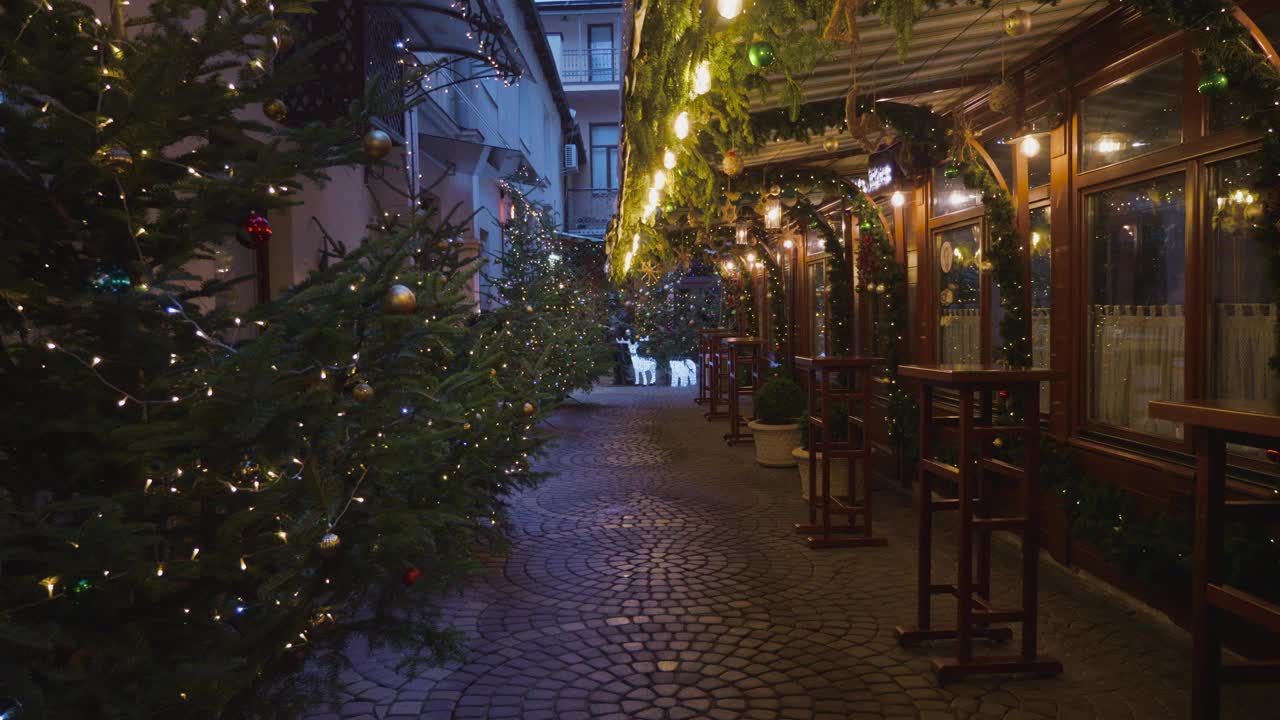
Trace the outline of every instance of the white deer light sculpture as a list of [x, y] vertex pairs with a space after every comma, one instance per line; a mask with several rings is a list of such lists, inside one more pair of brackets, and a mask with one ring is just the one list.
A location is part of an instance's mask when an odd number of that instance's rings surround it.
[[636, 386], [656, 384], [656, 362], [653, 358], [640, 356], [637, 350], [638, 344], [631, 340], [620, 340], [617, 342], [628, 345]]
[[669, 361], [671, 377], [671, 385], [674, 387], [695, 385], [697, 380], [696, 375], [696, 367], [691, 359], [677, 359]]

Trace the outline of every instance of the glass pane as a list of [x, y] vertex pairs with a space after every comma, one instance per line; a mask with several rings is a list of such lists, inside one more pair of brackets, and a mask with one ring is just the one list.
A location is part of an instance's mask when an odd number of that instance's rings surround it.
[[617, 146], [619, 142], [619, 127], [616, 125], [592, 125], [590, 128], [590, 144], [593, 146]]
[[963, 182], [959, 177], [949, 178], [944, 175], [944, 168], [934, 168], [932, 188], [932, 216], [938, 216], [977, 206], [980, 202], [980, 194], [965, 187]]
[[1117, 84], [1082, 101], [1081, 120], [1082, 169], [1089, 170], [1181, 143], [1182, 73], [1182, 60], [1180, 56], [1125, 79]]
[[1048, 134], [1039, 134], [1034, 137], [1039, 142], [1040, 148], [1036, 154], [1027, 157], [1028, 187], [1035, 188], [1050, 184], [1050, 152], [1049, 147], [1050, 139]]
[[1206, 254], [1211, 268], [1210, 351], [1210, 399], [1265, 402], [1275, 397], [1276, 383], [1268, 364], [1276, 346], [1276, 307], [1273, 303], [1273, 289], [1268, 282], [1269, 252], [1255, 235], [1266, 218], [1259, 185], [1258, 156], [1248, 156], [1213, 165], [1210, 169], [1210, 197], [1214, 205]]
[[808, 265], [809, 279], [809, 284], [812, 289], [812, 305], [813, 311], [810, 332], [811, 343], [810, 352], [815, 356], [825, 355], [826, 341], [826, 311], [827, 291], [825, 273], [825, 263], [819, 262]]
[[1007, 185], [1012, 188], [1014, 181], [1014, 146], [1008, 137], [1000, 136], [989, 140], [982, 145], [990, 156], [1002, 175]]
[[939, 358], [941, 363], [975, 363], [980, 361], [979, 286], [980, 227], [976, 224], [938, 233], [935, 245], [938, 259], [940, 296], [939, 301]]
[[[1050, 368], [1050, 335], [1052, 244], [1051, 240], [1050, 209], [1047, 205], [1030, 209], [1031, 274], [1032, 304], [1032, 353], [1033, 367]], [[1049, 412], [1050, 383], [1044, 381], [1040, 388], [1040, 409], [1042, 413]]]
[[1181, 437], [1181, 426], [1147, 417], [1148, 401], [1162, 399], [1182, 400], [1184, 387], [1185, 215], [1185, 176], [1179, 173], [1090, 195], [1087, 204], [1087, 233], [1089, 249], [1090, 305], [1090, 417], [1098, 422], [1167, 437]]

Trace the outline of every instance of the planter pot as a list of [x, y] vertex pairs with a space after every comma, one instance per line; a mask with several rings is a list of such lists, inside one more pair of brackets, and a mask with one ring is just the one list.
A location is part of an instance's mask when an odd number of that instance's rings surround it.
[[[834, 458], [830, 464], [830, 478], [832, 494], [839, 497], [844, 497], [848, 495], [848, 484], [849, 462], [848, 458]], [[809, 499], [809, 479], [808, 475], [809, 453], [802, 448], [796, 447], [791, 454], [795, 459], [798, 466], [802, 498]], [[816, 458], [817, 468], [817, 484], [819, 493], [822, 485], [821, 470], [822, 456], [820, 452]]]
[[748, 428], [752, 431], [755, 450], [755, 458], [758, 464], [767, 467], [793, 467], [797, 462], [791, 452], [800, 442], [800, 424], [772, 425], [752, 421], [748, 423]]

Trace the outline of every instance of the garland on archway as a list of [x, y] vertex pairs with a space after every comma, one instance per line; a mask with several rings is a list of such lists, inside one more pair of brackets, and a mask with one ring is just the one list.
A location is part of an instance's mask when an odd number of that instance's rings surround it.
[[764, 266], [772, 331], [772, 348], [773, 356], [789, 364], [786, 345], [789, 328], [786, 318], [784, 294], [782, 284], [781, 270], [768, 245], [768, 238], [758, 226], [752, 225], [750, 231], [755, 242], [754, 249]]

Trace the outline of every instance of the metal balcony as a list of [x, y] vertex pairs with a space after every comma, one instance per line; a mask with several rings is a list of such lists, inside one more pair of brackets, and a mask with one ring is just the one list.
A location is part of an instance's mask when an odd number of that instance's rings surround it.
[[620, 52], [614, 48], [603, 50], [563, 50], [558, 59], [558, 69], [563, 84], [590, 84], [619, 83], [621, 75]]
[[567, 205], [565, 214], [567, 231], [579, 235], [596, 238], [602, 238], [610, 221], [616, 213], [619, 191], [615, 189], [570, 189], [568, 193]]

